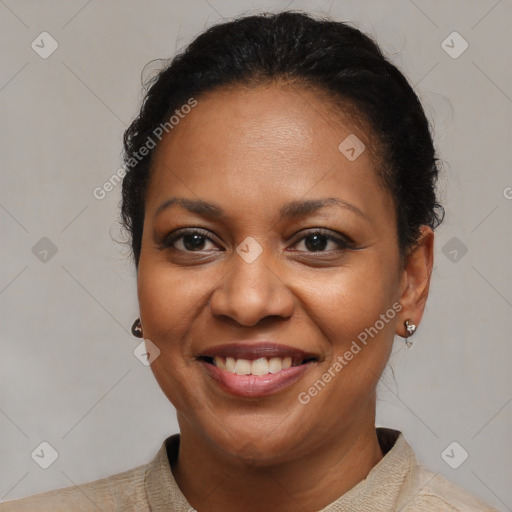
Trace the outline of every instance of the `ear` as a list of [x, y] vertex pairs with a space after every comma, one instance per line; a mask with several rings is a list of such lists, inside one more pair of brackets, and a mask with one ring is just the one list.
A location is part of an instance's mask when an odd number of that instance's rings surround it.
[[404, 325], [405, 320], [409, 320], [409, 322], [418, 326], [422, 318], [428, 295], [433, 265], [434, 234], [431, 228], [427, 226], [421, 226], [421, 233], [417, 244], [410, 249], [405, 257], [405, 261], [401, 276], [399, 301], [402, 306], [397, 324], [397, 334], [402, 337], [408, 337]]

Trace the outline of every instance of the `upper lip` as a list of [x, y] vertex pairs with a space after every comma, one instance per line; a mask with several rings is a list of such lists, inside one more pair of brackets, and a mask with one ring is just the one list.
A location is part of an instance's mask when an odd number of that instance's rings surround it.
[[295, 361], [303, 361], [307, 359], [319, 359], [318, 354], [302, 350], [288, 345], [265, 341], [263, 342], [259, 341], [246, 341], [242, 342], [236, 342], [218, 345], [206, 349], [200, 353], [198, 357], [207, 357], [211, 358], [218, 357], [231, 357], [237, 359], [245, 359], [252, 360], [265, 357], [268, 358], [276, 357], [283, 358], [290, 357]]

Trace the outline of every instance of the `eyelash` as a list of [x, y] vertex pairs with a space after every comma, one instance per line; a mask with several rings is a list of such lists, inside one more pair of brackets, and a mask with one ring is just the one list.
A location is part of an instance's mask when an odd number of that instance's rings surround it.
[[[208, 232], [199, 228], [186, 228], [188, 229], [183, 229], [166, 236], [162, 241], [160, 248], [161, 250], [170, 248], [178, 252], [190, 253], [201, 252], [201, 250], [195, 251], [189, 251], [175, 248], [173, 246], [178, 240], [183, 238], [184, 236], [196, 234], [215, 244], [215, 241], [207, 234]], [[333, 241], [340, 247], [334, 250], [340, 251], [354, 248], [354, 244], [350, 241], [346, 239], [332, 235], [332, 231], [320, 228], [316, 228], [305, 234], [300, 238], [294, 242], [294, 245], [313, 235], [321, 235], [329, 241]], [[296, 251], [299, 252], [306, 252], [311, 254], [318, 253], [328, 253], [332, 250], [323, 251]]]

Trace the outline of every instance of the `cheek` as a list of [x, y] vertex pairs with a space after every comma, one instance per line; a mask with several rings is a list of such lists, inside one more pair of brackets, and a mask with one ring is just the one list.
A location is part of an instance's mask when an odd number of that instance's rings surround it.
[[137, 285], [140, 313], [144, 334], [144, 338], [149, 339], [159, 348], [160, 354], [150, 366], [161, 387], [171, 402], [176, 406], [176, 401], [187, 392], [182, 383], [187, 382], [187, 376], [191, 371], [190, 365], [192, 356], [191, 348], [187, 343], [187, 332], [196, 321], [205, 298], [205, 293], [201, 283], [205, 282], [193, 275], [170, 269], [168, 264], [156, 261], [149, 261], [141, 259], [138, 271], [138, 281]]
[[174, 268], [167, 262], [154, 260], [141, 261], [139, 267], [137, 288], [141, 315], [144, 332], [160, 341], [176, 339], [174, 334], [182, 331], [195, 321], [207, 303], [209, 279], [206, 279], [206, 272], [201, 270], [197, 267], [185, 269]]
[[[389, 271], [381, 273], [379, 263], [368, 258], [368, 264], [337, 269], [335, 273], [320, 279], [316, 276], [302, 283], [304, 303], [308, 315], [317, 327], [321, 329], [326, 339], [330, 340], [334, 350], [344, 350], [351, 340], [355, 339], [378, 321], [378, 330], [385, 338], [393, 329], [395, 313], [392, 306], [396, 296], [396, 284], [394, 278]], [[379, 321], [380, 315], [391, 309], [386, 318], [387, 322]]]
[[[315, 272], [310, 269], [298, 270], [296, 266], [284, 267], [280, 277], [284, 286], [288, 287], [296, 304], [292, 321], [294, 333], [298, 336], [311, 336], [313, 344], [324, 353], [326, 360], [305, 382], [301, 391], [306, 392], [331, 370], [325, 387], [316, 386], [317, 392], [304, 412], [313, 419], [321, 412], [326, 417], [326, 425], [344, 413], [348, 418], [360, 403], [372, 395], [379, 377], [389, 356], [394, 332], [394, 320], [390, 318], [375, 335], [373, 329], [381, 315], [392, 307], [394, 292], [393, 277], [389, 271], [383, 271], [386, 266], [385, 258], [370, 253], [353, 259], [355, 263], [327, 271]], [[227, 269], [213, 266], [178, 268], [155, 258], [141, 257], [138, 273], [138, 290], [140, 309], [145, 338], [149, 338], [160, 350], [160, 355], [151, 366], [156, 379], [167, 397], [178, 410], [185, 411], [198, 401], [198, 390], [195, 383], [192, 346], [190, 345], [195, 335], [207, 333], [217, 325], [208, 306], [208, 300], [215, 286], [220, 286]], [[342, 369], [337, 372], [334, 364], [341, 359]]]
[[[389, 270], [383, 271], [384, 262], [368, 254], [356, 264], [333, 269], [329, 272], [313, 272], [309, 269], [300, 271], [293, 267], [289, 268], [279, 277], [293, 296], [296, 303], [295, 313], [297, 326], [301, 324], [296, 333], [308, 333], [316, 338], [315, 343], [329, 343], [323, 348], [336, 352], [345, 351], [350, 342], [376, 323], [380, 315], [391, 308], [396, 286]], [[172, 267], [168, 262], [147, 258], [141, 258], [138, 275], [138, 292], [141, 316], [145, 337], [151, 339], [162, 351], [191, 356], [187, 332], [201, 325], [206, 326], [215, 321], [208, 306], [208, 300], [214, 288], [219, 285], [227, 269], [213, 266], [182, 268]], [[385, 326], [378, 328], [384, 336], [393, 329], [393, 322], [387, 322]]]
[[316, 280], [311, 282], [308, 288], [308, 320], [313, 322], [310, 332], [321, 331], [314, 334], [317, 338], [325, 340], [326, 359], [321, 368], [306, 381], [302, 390], [311, 400], [310, 412], [319, 411], [336, 421], [342, 409], [347, 414], [357, 409], [358, 405], [373, 395], [377, 383], [390, 355], [395, 331], [396, 316], [395, 285], [390, 273], [379, 272], [379, 265], [375, 261], [363, 272], [361, 268], [351, 270], [347, 268], [337, 272], [330, 280]]
[[139, 264], [137, 285], [140, 313], [145, 338], [149, 339], [160, 349], [160, 355], [151, 365], [154, 376], [167, 397], [178, 410], [185, 410], [197, 401], [197, 390], [194, 384], [197, 378], [197, 365], [192, 345], [199, 332], [204, 333], [204, 328], [212, 323], [208, 300], [212, 287], [222, 279], [222, 270], [211, 267], [201, 267], [179, 268], [171, 266], [169, 262], [156, 257], [150, 258], [147, 254], [142, 256]]

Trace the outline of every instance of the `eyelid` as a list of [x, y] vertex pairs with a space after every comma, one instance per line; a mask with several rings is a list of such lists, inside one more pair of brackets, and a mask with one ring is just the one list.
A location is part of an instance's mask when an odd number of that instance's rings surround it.
[[[308, 236], [319, 234], [334, 242], [339, 246], [339, 250], [354, 249], [356, 245], [352, 239], [338, 232], [324, 228], [316, 227], [312, 227], [301, 231], [294, 235], [295, 240], [291, 245], [295, 245], [303, 240]], [[162, 250], [169, 248], [174, 249], [173, 244], [179, 239], [187, 235], [198, 234], [213, 243], [219, 245], [214, 238], [210, 235], [210, 231], [203, 228], [191, 228], [181, 228], [163, 237], [159, 244], [159, 249]], [[331, 251], [298, 251], [296, 252], [319, 253], [325, 253]], [[200, 251], [183, 251], [186, 252], [202, 252]], [[182, 251], [178, 249], [176, 251]]]
[[[181, 228], [170, 233], [166, 235], [160, 240], [159, 245], [159, 249], [162, 250], [170, 248], [173, 249], [172, 245], [175, 241], [184, 236], [194, 234], [198, 234], [215, 244], [219, 245], [210, 235], [210, 231], [202, 228]], [[195, 252], [193, 251], [185, 251], [188, 252]]]
[[[324, 228], [313, 228], [315, 227], [304, 230], [293, 236], [298, 238], [291, 245], [295, 245], [301, 241], [308, 236], [311, 236], [315, 234], [320, 234], [328, 239], [333, 241], [339, 245], [340, 250], [347, 249], [351, 249], [355, 248], [355, 242], [347, 236], [332, 230]], [[312, 254], [316, 251], [306, 251]], [[317, 251], [320, 253], [330, 251]]]

